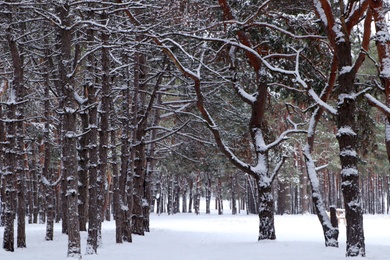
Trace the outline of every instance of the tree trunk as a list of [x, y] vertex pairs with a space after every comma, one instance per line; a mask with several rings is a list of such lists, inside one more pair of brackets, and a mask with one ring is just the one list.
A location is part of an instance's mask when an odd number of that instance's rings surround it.
[[200, 187], [198, 186], [200, 186], [197, 182], [196, 188], [194, 202], [194, 210], [196, 215], [199, 215], [200, 213]]
[[168, 178], [168, 183], [167, 191], [168, 195], [167, 202], [167, 211], [168, 215], [172, 215], [173, 213], [173, 182], [171, 178], [173, 178], [174, 177], [170, 176]]
[[265, 185], [264, 181], [260, 180], [257, 180], [257, 184], [259, 197], [258, 213], [259, 219], [259, 233], [258, 240], [274, 240], [276, 239], [274, 223], [274, 203], [272, 191], [272, 185]]
[[49, 77], [48, 68], [44, 68], [46, 69], [44, 76], [45, 84], [45, 90], [44, 113], [44, 121], [45, 119], [44, 127], [45, 127], [43, 139], [44, 151], [44, 163], [42, 173], [42, 175], [47, 181], [45, 185], [46, 196], [47, 208], [47, 216], [46, 231], [45, 240], [51, 241], [53, 240], [54, 226], [54, 215], [55, 217], [54, 208], [54, 187], [51, 185], [55, 178], [54, 173], [50, 168], [51, 164], [51, 150], [50, 129], [51, 123], [50, 100], [50, 94]]
[[338, 133], [337, 136], [340, 152], [342, 186], [342, 190], [344, 201], [344, 205], [346, 213], [347, 231], [347, 249], [346, 256], [365, 256], [365, 246], [364, 239], [362, 207], [359, 188], [359, 174], [357, 165], [358, 161], [356, 148], [357, 144], [357, 138], [355, 120], [356, 107], [355, 104], [355, 97], [351, 96], [355, 89], [354, 80], [355, 82], [355, 72], [351, 70], [346, 72], [344, 71], [352, 66], [351, 47], [349, 40], [345, 38], [345, 41], [338, 41], [336, 51], [339, 62], [339, 75], [338, 79], [339, 85], [339, 98], [337, 120]]
[[180, 191], [179, 180], [179, 176], [176, 174], [173, 178], [174, 182], [173, 183], [173, 214], [181, 213], [180, 212]]
[[[4, 175], [5, 169], [5, 138], [6, 134], [5, 130], [5, 126], [4, 122], [0, 122], [0, 165], [1, 163], [0, 170], [0, 196], [1, 200], [0, 209], [0, 227], [4, 227], [5, 225], [5, 220], [6, 194], [6, 190], [5, 173]], [[4, 110], [2, 105], [0, 105], [0, 118], [4, 118]], [[8, 81], [4, 80], [3, 79], [2, 85], [6, 88], [8, 84]]]
[[78, 169], [79, 181], [79, 206], [78, 204], [79, 215], [80, 231], [87, 231], [86, 227], [88, 218], [88, 162], [88, 150], [89, 134], [88, 132], [89, 128], [89, 124], [88, 111], [84, 108], [80, 114], [81, 124], [82, 130], [84, 134], [80, 137], [79, 141], [78, 154], [79, 165]]
[[284, 180], [279, 179], [278, 184], [279, 182], [278, 197], [278, 214], [282, 215], [285, 214], [291, 214], [292, 205], [292, 201], [291, 190], [290, 180]]
[[236, 198], [237, 196], [236, 192], [237, 174], [235, 173], [233, 173], [231, 177], [231, 195], [232, 211], [232, 215], [236, 215], [237, 213], [237, 202]]
[[[109, 192], [107, 180], [108, 176], [107, 170], [108, 146], [108, 137], [110, 126], [109, 127], [110, 97], [111, 88], [110, 83], [110, 60], [109, 47], [103, 47], [101, 52], [102, 74], [101, 83], [102, 81], [101, 90], [101, 105], [99, 111], [100, 118], [98, 136], [99, 134], [99, 141], [98, 152], [99, 160], [98, 158], [97, 185], [98, 190], [97, 199], [98, 234], [97, 240], [98, 246], [102, 246], [101, 228], [101, 224], [104, 218], [105, 206], [107, 202], [107, 193]], [[101, 41], [104, 46], [109, 46], [109, 33], [106, 31], [101, 31]], [[108, 16], [106, 12], [102, 12], [100, 17], [103, 24], [107, 24]]]
[[[146, 85], [144, 81], [147, 72], [145, 67], [146, 59], [145, 55], [138, 50], [135, 53], [134, 64], [134, 87], [135, 89], [133, 105], [133, 111], [135, 118], [134, 126], [136, 126], [134, 139], [135, 145], [134, 150], [134, 187], [133, 210], [132, 222], [133, 226], [132, 233], [144, 236], [144, 206], [147, 206], [147, 201], [145, 195], [146, 162], [145, 145], [145, 138], [147, 123], [147, 112], [145, 107], [146, 103]], [[136, 40], [141, 42], [141, 37], [137, 36]]]
[[59, 38], [61, 47], [60, 51], [61, 51], [59, 66], [60, 79], [62, 84], [62, 94], [64, 95], [63, 106], [63, 127], [64, 131], [63, 142], [63, 160], [65, 173], [64, 180], [64, 185], [66, 189], [67, 215], [68, 247], [67, 255], [70, 257], [81, 258], [80, 239], [80, 229], [78, 211], [78, 176], [77, 172], [78, 166], [76, 143], [77, 133], [76, 135], [77, 128], [76, 111], [77, 111], [74, 98], [74, 89], [73, 80], [67, 76], [72, 70], [71, 65], [72, 31], [68, 28], [71, 28], [70, 13], [70, 7], [67, 2], [62, 5], [58, 6], [57, 11], [63, 25], [59, 32]]
[[205, 173], [206, 185], [205, 189], [206, 201], [206, 214], [210, 214], [210, 210], [211, 194], [211, 180], [210, 173]]
[[183, 187], [182, 192], [182, 213], [187, 213], [187, 187], [186, 183]]
[[3, 198], [5, 202], [4, 212], [4, 223], [5, 221], [3, 240], [3, 249], [7, 251], [14, 252], [14, 226], [15, 210], [16, 190], [14, 185], [16, 177], [15, 171], [16, 165], [16, 159], [17, 157], [15, 151], [16, 140], [15, 139], [16, 125], [12, 119], [14, 119], [16, 112], [16, 108], [14, 102], [9, 102], [7, 105], [7, 117], [8, 121], [6, 123], [6, 143], [5, 148], [6, 152], [5, 157], [4, 177], [5, 185], [5, 197]]
[[[96, 85], [94, 76], [95, 70], [94, 65], [96, 61], [93, 55], [88, 55], [86, 82], [88, 89], [88, 102], [91, 106], [88, 111], [89, 113], [89, 146], [88, 144], [89, 152], [89, 162], [88, 167], [89, 175], [88, 192], [89, 196], [88, 200], [88, 233], [86, 249], [86, 254], [96, 254], [98, 246], [98, 228], [99, 224], [98, 207], [98, 201], [97, 199], [99, 190], [97, 181], [98, 175], [98, 142], [97, 138], [98, 134], [98, 114], [97, 101], [98, 103], [97, 94], [98, 88]], [[94, 40], [94, 32], [91, 28], [87, 28], [87, 40], [92, 44]]]
[[188, 213], [192, 213], [193, 196], [193, 182], [192, 177], [189, 181], [189, 198]]

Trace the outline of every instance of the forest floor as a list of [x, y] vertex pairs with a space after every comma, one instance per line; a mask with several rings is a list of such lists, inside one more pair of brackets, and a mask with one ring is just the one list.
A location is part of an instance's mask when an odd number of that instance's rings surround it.
[[[209, 216], [203, 212], [199, 215], [192, 213], [183, 213], [169, 216], [165, 214], [159, 215], [151, 214], [151, 232], [142, 237], [133, 235], [133, 243], [115, 244], [115, 221], [104, 222], [102, 227], [103, 245], [98, 251], [98, 255], [85, 255], [87, 232], [81, 232], [82, 250], [82, 259], [95, 260], [107, 259], [111, 260], [134, 259], [147, 260], [151, 259], [172, 260], [203, 260], [210, 259], [214, 260], [245, 259], [290, 260], [345, 259], [345, 224], [340, 224], [340, 248], [326, 248], [324, 245], [321, 227], [315, 215], [290, 215], [276, 216], [275, 220], [277, 240], [273, 241], [257, 241], [258, 229], [258, 219], [256, 215], [246, 215], [244, 211], [237, 215], [231, 215], [231, 210], [225, 210], [223, 215], [218, 215], [214, 210]], [[45, 225], [39, 224], [27, 225], [27, 249], [17, 249], [12, 253], [0, 249], [0, 260], [51, 260], [66, 259], [67, 241], [67, 236], [61, 233], [61, 224], [56, 224], [55, 228], [54, 241], [44, 241]], [[390, 259], [390, 215], [365, 215], [364, 220], [366, 248], [366, 259]], [[0, 238], [2, 242], [4, 229], [0, 228]]]

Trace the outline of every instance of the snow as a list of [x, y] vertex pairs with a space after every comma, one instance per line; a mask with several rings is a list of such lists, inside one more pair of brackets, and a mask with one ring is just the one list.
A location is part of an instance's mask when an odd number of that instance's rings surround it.
[[[143, 236], [133, 236], [133, 243], [115, 244], [115, 226], [114, 221], [103, 223], [102, 234], [104, 245], [98, 249], [98, 255], [86, 255], [86, 246], [87, 232], [81, 232], [81, 243], [82, 259], [89, 260], [114, 259], [168, 259], [172, 260], [227, 259], [242, 259], [251, 260], [259, 259], [282, 260], [312, 260], [327, 259], [338, 260], [345, 259], [345, 236], [346, 232], [344, 224], [340, 224], [339, 248], [325, 248], [321, 227], [315, 215], [291, 215], [275, 216], [275, 226], [277, 239], [273, 241], [257, 241], [258, 231], [258, 215], [247, 215], [242, 210], [240, 215], [231, 215], [228, 204], [224, 205], [224, 215], [218, 215], [214, 209], [211, 215], [206, 215], [202, 200], [200, 216], [193, 213], [184, 213], [169, 216], [165, 214], [159, 215], [151, 214], [151, 232]], [[12, 253], [0, 249], [0, 260], [41, 260], [66, 259], [67, 249], [67, 236], [61, 233], [61, 223], [56, 223], [54, 229], [54, 241], [45, 241], [45, 224], [33, 224], [27, 225], [27, 248], [17, 249]], [[370, 259], [381, 260], [390, 259], [390, 215], [364, 215], [365, 236], [367, 257], [362, 259]], [[3, 239], [4, 227], [0, 227], [0, 239]]]
[[251, 102], [251, 103], [255, 103], [256, 99], [256, 97], [245, 92], [241, 87], [237, 87], [238, 91], [238, 94], [242, 96], [245, 99]]
[[[382, 66], [383, 68], [381, 72], [380, 71], [380, 76], [384, 78], [390, 78], [390, 57], [388, 58], [384, 58], [382, 62]], [[390, 38], [388, 41], [390, 42]], [[390, 51], [389, 49], [389, 53], [390, 55]]]
[[321, 5], [320, 1], [316, 0], [314, 2], [314, 4], [320, 18], [326, 27], [328, 25], [328, 21], [324, 10], [322, 7], [322, 3]]
[[390, 124], [388, 120], [385, 120], [385, 139], [387, 142], [390, 141]]
[[346, 169], [342, 169], [341, 174], [345, 176], [357, 176], [358, 174], [358, 170], [355, 168], [344, 168]]
[[340, 127], [338, 131], [337, 136], [345, 135], [356, 136], [356, 134], [352, 129], [350, 126], [342, 126], [344, 127]]
[[340, 152], [340, 156], [344, 156], [357, 157], [357, 154], [355, 150], [353, 149], [345, 149]]
[[341, 26], [339, 24], [335, 24], [332, 29], [333, 29], [334, 32], [336, 36], [336, 40], [338, 44], [339, 43], [345, 42], [345, 36], [343, 32], [341, 30]]
[[345, 66], [343, 67], [342, 67], [339, 73], [340, 75], [348, 73], [352, 70], [352, 66]]

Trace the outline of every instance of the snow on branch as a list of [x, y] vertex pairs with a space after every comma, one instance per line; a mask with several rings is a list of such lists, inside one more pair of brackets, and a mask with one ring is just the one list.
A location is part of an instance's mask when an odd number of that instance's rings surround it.
[[252, 95], [247, 93], [243, 88], [241, 88], [240, 84], [235, 84], [233, 85], [236, 91], [243, 101], [249, 104], [253, 104], [256, 100], [256, 96], [252, 94]]
[[369, 87], [357, 93], [355, 93], [343, 94], [339, 95], [338, 100], [339, 98], [339, 104], [342, 104], [345, 100], [346, 99], [351, 99], [353, 100], [369, 91], [370, 89], [371, 91], [371, 87]]
[[88, 100], [88, 98], [82, 98], [75, 90], [74, 92], [74, 97], [76, 101], [79, 105], [81, 105], [85, 104]]
[[288, 139], [288, 135], [293, 134], [299, 133], [303, 133], [307, 134], [307, 130], [297, 129], [289, 129], [291, 130], [287, 130], [280, 134], [278, 138], [276, 140], [269, 144], [264, 147], [264, 148], [268, 150], [278, 145], [284, 141]]
[[388, 117], [390, 117], [390, 108], [388, 107], [384, 104], [376, 99], [376, 98], [369, 94], [365, 94], [364, 96], [366, 97], [370, 105], [374, 106], [375, 107], [379, 110], [385, 115]]
[[253, 25], [261, 27], [267, 27], [274, 30], [282, 33], [292, 38], [297, 39], [324, 39], [327, 37], [316, 35], [297, 35], [290, 32], [275, 25], [267, 23], [261, 22], [255, 22], [251, 25]]

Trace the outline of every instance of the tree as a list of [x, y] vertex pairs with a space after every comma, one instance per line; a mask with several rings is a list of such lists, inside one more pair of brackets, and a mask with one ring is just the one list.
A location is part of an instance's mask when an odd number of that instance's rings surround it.
[[[166, 38], [157, 42], [172, 60], [178, 68], [184, 75], [193, 80], [194, 88], [197, 99], [197, 106], [208, 127], [213, 135], [216, 143], [222, 153], [227, 157], [230, 162], [243, 172], [248, 174], [255, 178], [259, 196], [259, 240], [276, 238], [274, 227], [272, 188], [271, 184], [283, 164], [285, 157], [280, 155], [280, 161], [276, 165], [272, 171], [270, 165], [269, 153], [282, 142], [288, 134], [304, 132], [295, 128], [283, 132], [276, 140], [267, 142], [267, 131], [269, 131], [265, 114], [265, 106], [267, 102], [268, 90], [268, 73], [267, 69], [274, 69], [271, 65], [261, 58], [259, 54], [251, 48], [253, 48], [250, 40], [244, 31], [237, 30], [236, 33], [238, 39], [238, 43], [233, 41], [225, 40], [218, 40], [221, 42], [232, 46], [229, 53], [233, 61], [238, 60], [234, 55], [234, 46], [238, 47], [242, 49], [248, 62], [254, 71], [255, 84], [255, 93], [252, 95], [247, 93], [241, 86], [241, 82], [237, 81], [232, 83], [242, 101], [250, 107], [251, 113], [251, 117], [249, 121], [249, 131], [252, 138], [252, 144], [254, 148], [254, 152], [255, 162], [253, 166], [240, 160], [225, 143], [222, 137], [218, 126], [207, 109], [206, 100], [202, 88], [201, 71], [204, 60], [205, 50], [199, 54], [199, 63], [194, 73], [188, 69], [168, 47], [164, 43], [175, 43]], [[219, 1], [220, 7], [224, 16], [226, 21], [231, 21], [235, 20], [229, 5], [226, 1]], [[200, 40], [218, 41], [216, 38], [194, 37]], [[262, 10], [266, 4], [260, 6], [253, 17], [256, 17]], [[205, 43], [203, 48], [209, 47]], [[267, 66], [262, 66], [264, 62]]]
[[77, 120], [76, 122], [77, 110], [75, 96], [76, 86], [72, 73], [74, 69], [72, 61], [72, 32], [71, 27], [72, 23], [71, 6], [66, 0], [64, 3], [56, 6], [56, 10], [62, 26], [58, 27], [58, 36], [60, 51], [58, 66], [59, 66], [59, 76], [63, 98], [61, 102], [61, 110], [63, 121], [62, 129], [63, 133], [63, 154], [64, 176], [66, 184], [67, 216], [68, 249], [67, 253], [68, 257], [72, 257], [79, 258], [81, 253], [80, 244], [80, 228], [78, 216], [78, 169], [77, 150], [76, 146], [77, 140]]
[[358, 161], [356, 149], [357, 145], [356, 122], [355, 123], [356, 109], [355, 99], [360, 94], [356, 90], [355, 83], [356, 75], [364, 59], [365, 51], [361, 52], [354, 63], [352, 61], [351, 38], [352, 30], [357, 24], [366, 12], [364, 28], [364, 35], [362, 45], [362, 50], [367, 50], [369, 39], [372, 14], [370, 10], [366, 13], [368, 1], [358, 2], [350, 2], [350, 7], [348, 13], [341, 0], [339, 10], [341, 25], [335, 21], [336, 12], [332, 11], [332, 7], [328, 1], [313, 1], [317, 13], [325, 27], [328, 38], [335, 54], [335, 58], [337, 62], [339, 86], [337, 90], [338, 98], [338, 103], [336, 115], [338, 132], [337, 137], [339, 145], [340, 153], [342, 184], [342, 190], [344, 198], [344, 206], [346, 211], [347, 231], [347, 241], [346, 256], [352, 256], [365, 255], [365, 250], [363, 224], [362, 208], [359, 187], [359, 174], [357, 165]]

